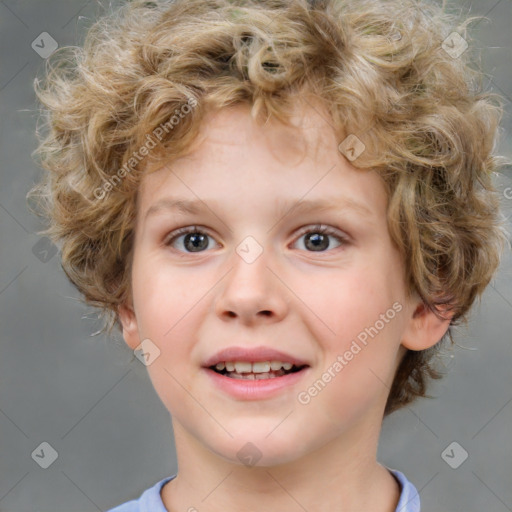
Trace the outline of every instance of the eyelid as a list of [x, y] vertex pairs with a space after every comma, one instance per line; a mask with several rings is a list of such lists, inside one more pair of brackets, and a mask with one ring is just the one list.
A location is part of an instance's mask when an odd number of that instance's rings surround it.
[[319, 223], [321, 224], [310, 224], [300, 229], [297, 235], [297, 239], [309, 232], [317, 232], [337, 237], [340, 241], [349, 242], [349, 236], [339, 229], [332, 226]]
[[213, 239], [215, 239], [212, 233], [209, 229], [203, 226], [199, 225], [193, 225], [189, 226], [185, 226], [174, 230], [167, 234], [163, 240], [162, 245], [167, 246], [172, 242], [181, 236], [191, 233], [200, 232], [198, 233], [203, 233], [207, 235]]

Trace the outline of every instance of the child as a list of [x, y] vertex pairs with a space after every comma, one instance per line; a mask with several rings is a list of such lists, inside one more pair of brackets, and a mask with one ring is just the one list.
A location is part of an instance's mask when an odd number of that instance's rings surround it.
[[38, 96], [47, 110], [50, 130], [38, 149], [48, 178], [32, 191], [52, 224], [46, 232], [61, 246], [63, 269], [88, 302], [107, 314], [106, 331], [119, 327], [127, 344], [145, 363], [155, 389], [172, 416], [179, 470], [110, 512], [243, 510], [419, 512], [419, 493], [402, 472], [378, 464], [376, 457], [382, 417], [424, 395], [429, 378], [438, 378], [432, 358], [494, 276], [506, 238], [491, 177], [499, 162], [491, 155], [502, 108], [474, 85], [479, 73], [470, 69], [464, 27], [455, 29], [454, 18], [436, 6], [395, 0], [258, 1], [178, 0], [171, 2], [131, 2], [92, 26], [82, 49], [59, 49], [63, 65], [50, 67], [45, 88], [36, 83]]

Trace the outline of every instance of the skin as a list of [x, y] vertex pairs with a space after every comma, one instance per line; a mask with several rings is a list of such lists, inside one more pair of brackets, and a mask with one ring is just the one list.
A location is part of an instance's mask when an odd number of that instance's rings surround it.
[[[178, 476], [164, 487], [161, 494], [166, 510], [233, 511], [252, 510], [394, 512], [399, 498], [399, 486], [391, 474], [375, 458], [385, 404], [397, 365], [407, 348], [420, 351], [437, 343], [449, 327], [449, 319], [442, 321], [424, 308], [418, 296], [407, 297], [404, 280], [404, 264], [389, 235], [386, 219], [387, 197], [381, 178], [373, 171], [356, 169], [341, 153], [325, 109], [297, 104], [294, 129], [272, 120], [261, 126], [251, 118], [248, 105], [238, 105], [207, 114], [199, 137], [188, 154], [143, 177], [139, 192], [132, 274], [132, 300], [118, 309], [125, 341], [134, 350], [148, 337], [161, 353], [147, 368], [154, 388], [171, 414], [179, 466]], [[232, 398], [213, 386], [200, 365], [218, 350], [233, 345], [251, 346], [268, 345], [306, 360], [311, 365], [309, 375], [271, 399], [247, 401]], [[375, 324], [397, 302], [403, 307], [308, 404], [299, 403], [297, 395], [312, 385], [345, 352], [364, 329]], [[282, 200], [296, 206], [304, 200], [348, 197], [367, 208], [365, 213], [338, 206], [306, 213], [282, 209]], [[148, 209], [164, 197], [202, 200], [207, 208], [198, 215], [163, 209], [145, 219]], [[171, 241], [172, 232], [183, 227], [210, 235], [207, 247], [196, 253], [184, 234]], [[264, 251], [249, 265], [235, 250], [247, 236], [252, 236]], [[241, 463], [236, 453], [249, 441], [261, 451], [261, 457], [252, 468]], [[335, 234], [323, 239], [322, 250], [315, 250], [308, 238], [319, 224], [334, 228]]]

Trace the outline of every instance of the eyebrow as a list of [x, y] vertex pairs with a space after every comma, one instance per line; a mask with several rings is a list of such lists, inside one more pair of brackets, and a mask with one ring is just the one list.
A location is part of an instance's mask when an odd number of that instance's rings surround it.
[[[278, 202], [279, 210], [279, 219], [280, 219], [292, 212], [297, 213], [323, 212], [329, 210], [341, 210], [350, 209], [364, 216], [372, 216], [371, 210], [363, 204], [349, 197], [333, 197], [324, 199], [312, 200], [287, 200]], [[212, 209], [207, 205], [211, 204], [216, 209], [221, 207], [219, 202], [215, 200], [192, 200], [169, 197], [161, 199], [152, 205], [147, 211], [144, 218], [144, 222], [151, 216], [168, 211], [177, 211], [183, 214], [197, 214]]]

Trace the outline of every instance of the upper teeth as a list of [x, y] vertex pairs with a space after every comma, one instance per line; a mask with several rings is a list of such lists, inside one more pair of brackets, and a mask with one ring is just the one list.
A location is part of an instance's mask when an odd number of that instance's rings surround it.
[[221, 362], [216, 364], [215, 368], [220, 371], [225, 369], [230, 372], [235, 371], [239, 373], [263, 373], [271, 371], [269, 370], [278, 371], [281, 367], [285, 370], [290, 370], [294, 364], [291, 363], [278, 361], [250, 362], [234, 361], [236, 362]]

